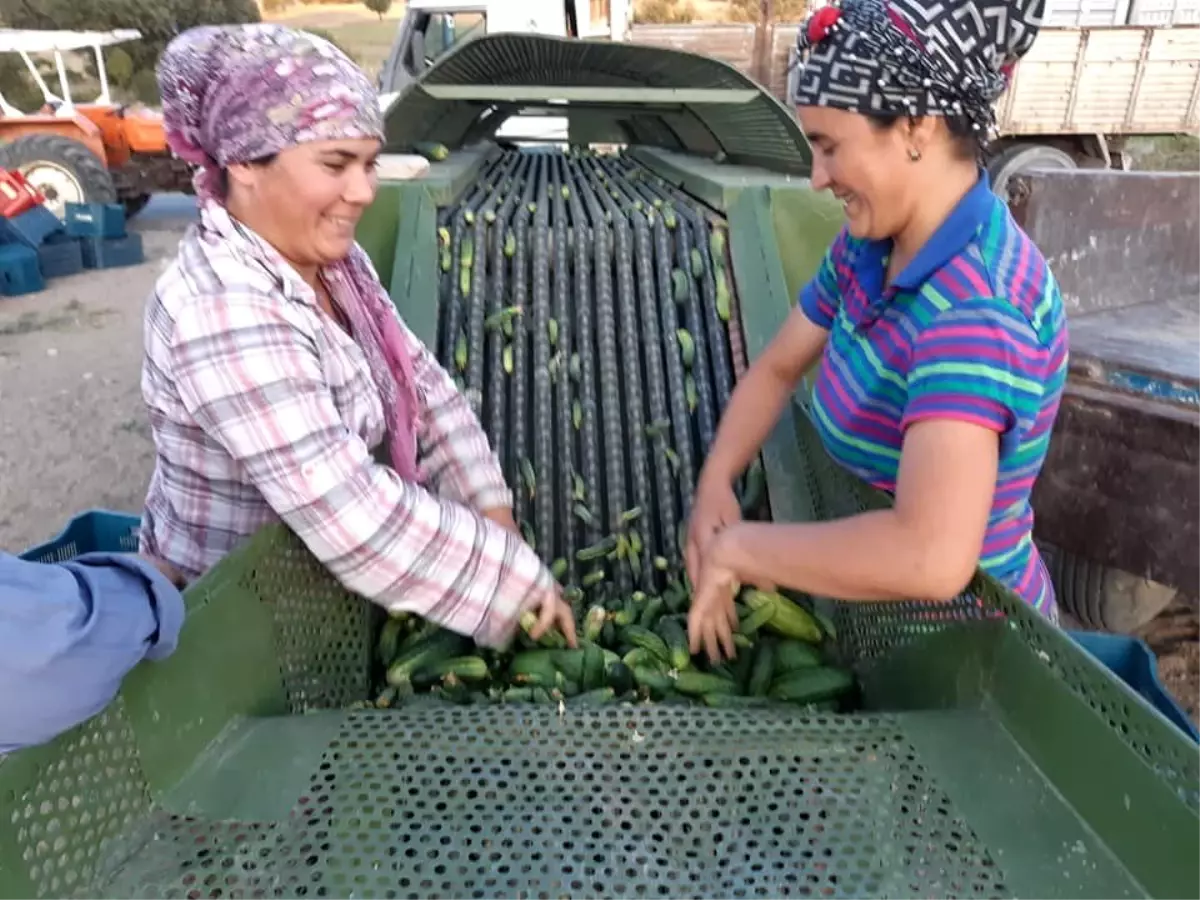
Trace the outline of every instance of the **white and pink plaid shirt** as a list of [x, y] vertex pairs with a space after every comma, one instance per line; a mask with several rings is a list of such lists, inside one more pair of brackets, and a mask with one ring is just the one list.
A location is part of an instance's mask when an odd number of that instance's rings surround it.
[[511, 505], [511, 493], [476, 416], [431, 352], [405, 327], [414, 357], [420, 484], [407, 483], [372, 456], [386, 435], [380, 396], [360, 347], [319, 308], [313, 290], [260, 239], [218, 207], [205, 204], [200, 221], [181, 241], [178, 257], [158, 281], [146, 309], [142, 387], [158, 452], [144, 512], [140, 550], [167, 560], [193, 580], [265, 524], [283, 520], [345, 587], [389, 609], [412, 611], [490, 647], [505, 644], [535, 590], [550, 587], [554, 577], [521, 537], [481, 516], [479, 510]]

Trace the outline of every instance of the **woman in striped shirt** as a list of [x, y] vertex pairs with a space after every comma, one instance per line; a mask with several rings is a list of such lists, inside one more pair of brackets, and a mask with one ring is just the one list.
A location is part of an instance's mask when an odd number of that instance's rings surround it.
[[159, 76], [167, 138], [174, 153], [196, 165], [200, 216], [147, 303], [142, 387], [154, 434], [157, 460], [145, 506], [141, 550], [195, 578], [263, 525], [282, 519], [345, 587], [391, 610], [410, 610], [489, 647], [507, 644], [523, 611], [538, 609], [537, 635], [555, 624], [574, 642], [573, 619], [550, 572], [518, 534], [501, 469], [472, 410], [428, 349], [400, 321], [370, 262], [353, 237], [357, 221], [374, 196], [383, 128], [377, 95], [359, 68], [324, 39], [273, 25], [193, 28], [173, 41], [161, 58]]
[[[984, 139], [994, 127], [993, 104], [1004, 90], [1011, 67], [1034, 41], [1044, 0], [982, 0], [954, 5], [928, 0], [848, 0], [816, 12], [800, 31], [799, 119], [813, 150], [812, 188], [831, 190], [843, 203], [847, 221], [785, 325], [737, 386], [700, 479], [687, 545], [688, 571], [697, 589], [688, 624], [693, 647], [715, 657], [732, 654], [734, 584], [777, 584], [822, 596], [873, 601], [953, 599], [980, 566], [1053, 621], [1056, 617], [1052, 585], [1032, 539], [1031, 489], [1043, 463], [1062, 392], [1067, 363], [1067, 332], [1062, 300], [1044, 259], [995, 195], [978, 163]], [[850, 472], [894, 497], [893, 507], [824, 523], [766, 524], [742, 523], [730, 483], [756, 453], [805, 373], [815, 363], [812, 416], [826, 451]]]

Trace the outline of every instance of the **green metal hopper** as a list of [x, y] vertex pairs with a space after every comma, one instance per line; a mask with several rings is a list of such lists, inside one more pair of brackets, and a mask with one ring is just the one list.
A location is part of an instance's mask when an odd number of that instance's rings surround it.
[[[349, 709], [370, 695], [379, 610], [340, 589], [289, 532], [271, 526], [187, 591], [187, 621], [175, 656], [134, 670], [109, 710], [52, 743], [0, 759], [0, 896], [236, 897], [899, 896], [1198, 896], [1200, 771], [1196, 745], [1070, 641], [983, 575], [953, 604], [819, 602], [835, 623], [842, 652], [861, 678], [861, 708], [846, 714], [810, 714], [789, 707], [737, 710], [645, 704], [559, 710], [552, 706], [460, 706], [420, 699], [391, 710]], [[706, 218], [727, 223], [735, 292], [729, 344], [734, 375], [766, 345], [840, 224], [839, 209], [805, 183], [806, 147], [787, 111], [730, 67], [686, 53], [502, 34], [461, 46], [403, 97], [388, 119], [393, 148], [440, 140], [454, 151], [421, 181], [384, 184], [360, 234], [405, 320], [444, 357], [447, 292], [437, 231], [447, 211], [510, 154], [487, 140], [498, 122], [496, 85], [521, 105], [553, 105], [569, 87], [571, 132], [581, 140], [633, 143], [620, 165], [690, 197]], [[820, 448], [801, 393], [763, 449], [770, 511], [775, 519], [809, 520], [840, 516], [884, 502], [836, 468]], [[639, 414], [630, 411], [604, 446], [626, 448]], [[488, 419], [490, 368], [483, 369], [481, 402]]]

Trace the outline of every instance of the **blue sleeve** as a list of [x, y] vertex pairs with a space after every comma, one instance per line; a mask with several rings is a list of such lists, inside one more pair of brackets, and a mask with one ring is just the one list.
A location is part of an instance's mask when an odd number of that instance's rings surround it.
[[114, 698], [125, 675], [144, 658], [161, 659], [175, 650], [184, 618], [182, 594], [154, 567], [132, 554], [87, 554], [62, 564], [28, 562], [0, 552], [0, 754], [47, 741], [102, 711]]
[[841, 298], [837, 277], [837, 265], [845, 251], [848, 234], [844, 227], [826, 253], [813, 279], [801, 289], [798, 304], [805, 315], [810, 321], [827, 331], [831, 329], [836, 314], [841, 304]]

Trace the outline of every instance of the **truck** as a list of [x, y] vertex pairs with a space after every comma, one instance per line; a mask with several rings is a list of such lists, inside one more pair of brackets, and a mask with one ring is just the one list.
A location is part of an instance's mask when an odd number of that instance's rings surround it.
[[[1200, 5], [1191, 0], [1180, 0], [1172, 4], [1110, 4], [1048, 3], [1045, 23], [1029, 53], [1017, 64], [1008, 90], [997, 105], [998, 137], [989, 148], [988, 170], [997, 193], [1004, 195], [1013, 174], [1043, 168], [1129, 168], [1136, 164], [1129, 143], [1134, 137], [1198, 133], [1200, 129]], [[795, 43], [799, 22], [772, 22], [765, 24], [634, 24], [629, 34], [632, 41], [719, 56], [774, 90], [785, 105], [794, 106], [797, 72]]]
[[[490, 0], [413, 0], [407, 6], [377, 80], [381, 105], [386, 111], [406, 86], [461, 42], [483, 35], [510, 32], [540, 34], [562, 37], [625, 40], [632, 15], [632, 0], [602, 0], [595, 2], [580, 0], [535, 0], [519, 3]], [[520, 142], [553, 142], [561, 145], [566, 139], [566, 120], [552, 109], [526, 112], [508, 118], [499, 139]]]
[[1106, 27], [1049, 27], [1042, 30], [1028, 55], [1017, 64], [1009, 88], [998, 105], [998, 138], [990, 147], [989, 171], [998, 194], [1005, 195], [1014, 174], [1040, 169], [1103, 168], [1128, 169], [1137, 165], [1128, 145], [1132, 137], [1196, 133], [1200, 127], [1200, 24], [1171, 26], [1121, 25]]
[[1013, 213], [1045, 255], [1062, 292], [1070, 330], [1070, 371], [1045, 466], [1034, 490], [1035, 536], [1041, 541], [1063, 609], [1087, 628], [1132, 633], [1177, 598], [1194, 604], [1200, 594], [1200, 570], [1194, 549], [1200, 538], [1200, 318], [1195, 299], [1200, 290], [1200, 172], [1123, 172], [1079, 169], [1028, 172], [1014, 177]]
[[[781, 325], [841, 223], [840, 207], [803, 178], [811, 160], [793, 116], [751, 80], [706, 57], [655, 48], [502, 32], [459, 44], [406, 88], [387, 116], [390, 152], [438, 142], [450, 151], [418, 179], [383, 182], [357, 233], [403, 318], [463, 385], [503, 465], [525, 534], [579, 608], [580, 648], [534, 642], [522, 629], [509, 647], [481, 649], [398, 609], [386, 612], [342, 588], [284, 525], [268, 525], [187, 589], [178, 650], [132, 671], [108, 709], [51, 742], [0, 758], [0, 896], [548, 896], [1197, 896], [1200, 758], [1192, 739], [1036, 612], [982, 574], [953, 603], [879, 603], [743, 593], [739, 660], [723, 668], [691, 655], [677, 628], [687, 602], [677, 530], [728, 391]], [[816, 521], [887, 502], [825, 457], [801, 393], [738, 486], [749, 517]], [[567, 150], [497, 142], [503, 117], [489, 114], [497, 88], [520, 108], [564, 105], [572, 137]], [[126, 526], [82, 521], [31, 557], [58, 560], [84, 550], [136, 546], [137, 516]]]

